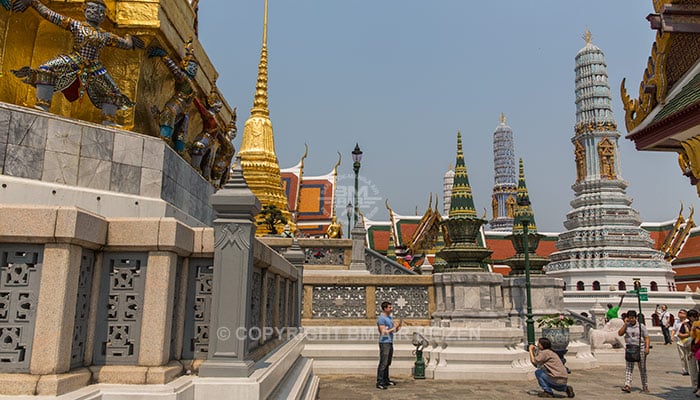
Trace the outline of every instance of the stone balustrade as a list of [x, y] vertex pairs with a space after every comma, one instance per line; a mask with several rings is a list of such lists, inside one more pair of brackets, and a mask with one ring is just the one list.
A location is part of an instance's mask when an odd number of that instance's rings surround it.
[[326, 325], [346, 326], [355, 325], [374, 325], [381, 310], [380, 306], [383, 301], [388, 301], [394, 304], [394, 318], [402, 318], [410, 325], [429, 325], [431, 316], [435, 309], [435, 296], [432, 276], [406, 275], [311, 275], [304, 277], [304, 287], [302, 321], [302, 326]]
[[[230, 332], [210, 331], [215, 267], [214, 228], [190, 227], [172, 218], [108, 218], [74, 207], [20, 206], [0, 205], [0, 394], [59, 395], [95, 383], [165, 384], [189, 370], [194, 371], [208, 355], [211, 336], [244, 335], [248, 338], [246, 356], [253, 362], [262, 358], [298, 328], [298, 295], [300, 291], [300, 271], [283, 257], [256, 240], [251, 251], [253, 260], [251, 311], [242, 327], [226, 327]], [[233, 282], [223, 282], [224, 288]]]

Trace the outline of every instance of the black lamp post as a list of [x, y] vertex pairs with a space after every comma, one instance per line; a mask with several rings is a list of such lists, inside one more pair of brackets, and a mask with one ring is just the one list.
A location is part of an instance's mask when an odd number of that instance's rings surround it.
[[[535, 336], [534, 323], [532, 309], [531, 284], [530, 275], [530, 257], [529, 259], [530, 245], [529, 231], [530, 215], [526, 212], [520, 212], [517, 219], [522, 225], [523, 230], [521, 240], [524, 256], [525, 281], [526, 289], [526, 304], [527, 302], [526, 319], [527, 335], [528, 345], [535, 345]], [[519, 196], [517, 203], [519, 210], [520, 211], [526, 210], [531, 204], [528, 196]]]
[[350, 232], [352, 228], [351, 223], [351, 219], [353, 210], [353, 206], [351, 202], [349, 202], [346, 207], [346, 211], [348, 222], [347, 237], [350, 238]]
[[354, 220], [356, 226], [358, 223], [359, 212], [358, 193], [358, 183], [359, 173], [361, 162], [363, 152], [359, 149], [359, 144], [355, 143], [357, 144], [352, 152], [353, 166], [353, 170], [355, 174], [355, 190], [354, 197], [355, 195], [354, 210]]

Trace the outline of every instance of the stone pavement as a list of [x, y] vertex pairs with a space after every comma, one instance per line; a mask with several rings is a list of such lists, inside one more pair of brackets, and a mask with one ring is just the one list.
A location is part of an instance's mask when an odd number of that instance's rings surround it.
[[[377, 400], [474, 399], [537, 399], [537, 395], [528, 395], [537, 391], [539, 387], [534, 378], [528, 382], [506, 382], [414, 380], [409, 376], [400, 376], [392, 377], [399, 384], [386, 390], [375, 389], [374, 376], [336, 376], [322, 375], [320, 381], [319, 400]], [[665, 346], [660, 343], [654, 343], [647, 361], [651, 395], [640, 394], [641, 387], [639, 373], [635, 368], [632, 385], [633, 391], [630, 395], [620, 390], [624, 383], [624, 365], [612, 367], [601, 367], [588, 370], [572, 371], [568, 383], [574, 387], [577, 399], [648, 399], [689, 400], [694, 398], [689, 377], [680, 375], [680, 364], [675, 346]], [[558, 398], [566, 398], [565, 393], [558, 393]]]

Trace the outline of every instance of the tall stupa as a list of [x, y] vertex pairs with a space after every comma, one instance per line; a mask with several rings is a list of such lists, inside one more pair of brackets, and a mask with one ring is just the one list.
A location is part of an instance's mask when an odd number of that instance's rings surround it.
[[586, 44], [576, 55], [575, 68], [576, 122], [573, 142], [577, 176], [572, 188], [576, 196], [570, 203], [573, 209], [567, 214], [564, 225], [567, 230], [559, 235], [556, 251], [549, 256], [551, 261], [545, 268], [546, 274], [565, 280], [567, 291], [582, 290], [623, 290], [632, 288], [634, 278], [640, 278], [642, 286], [663, 291], [670, 291], [674, 273], [662, 253], [653, 249], [653, 242], [648, 232], [641, 228], [641, 220], [638, 211], [631, 207], [632, 199], [626, 195], [627, 182], [621, 177], [618, 141], [620, 135], [613, 117], [611, 96], [604, 53], [592, 43], [590, 33], [587, 28], [584, 37]]
[[492, 198], [492, 212], [493, 218], [489, 221], [490, 229], [497, 231], [511, 231], [513, 228], [515, 212], [517, 205], [517, 185], [513, 131], [506, 123], [506, 117], [502, 112], [499, 124], [493, 134], [494, 168], [494, 184]]
[[[239, 154], [244, 177], [250, 189], [260, 201], [263, 207], [273, 205], [277, 207], [287, 219], [291, 221], [287, 199], [282, 187], [280, 169], [275, 150], [272, 122], [269, 117], [268, 98], [268, 66], [267, 43], [268, 9], [268, 0], [265, 0], [263, 32], [261, 53], [254, 100], [250, 116], [245, 123], [241, 147]], [[258, 224], [257, 234], [263, 234], [268, 233], [265, 225]], [[257, 220], [261, 219], [260, 213]]]

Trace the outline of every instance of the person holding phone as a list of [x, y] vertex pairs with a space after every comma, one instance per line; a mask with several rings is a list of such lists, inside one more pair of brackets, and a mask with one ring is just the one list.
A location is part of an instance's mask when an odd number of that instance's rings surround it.
[[376, 388], [384, 390], [391, 386], [397, 383], [389, 379], [389, 367], [391, 363], [393, 355], [393, 335], [400, 330], [402, 323], [402, 319], [395, 325], [391, 315], [393, 311], [393, 307], [392, 303], [386, 301], [381, 304], [382, 312], [378, 318], [377, 323], [379, 334], [379, 363], [377, 371], [377, 379]]
[[637, 312], [634, 310], [629, 310], [624, 319], [624, 324], [618, 331], [618, 336], [625, 336], [625, 341], [627, 346], [638, 346], [639, 357], [639, 361], [626, 361], [625, 378], [625, 384], [622, 389], [623, 392], [631, 393], [632, 376], [634, 368], [634, 364], [638, 362], [642, 387], [642, 393], [649, 393], [647, 376], [646, 359], [649, 353], [650, 345], [650, 340], [646, 326], [637, 321]]

